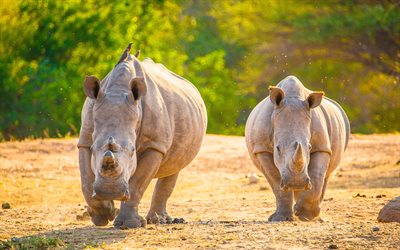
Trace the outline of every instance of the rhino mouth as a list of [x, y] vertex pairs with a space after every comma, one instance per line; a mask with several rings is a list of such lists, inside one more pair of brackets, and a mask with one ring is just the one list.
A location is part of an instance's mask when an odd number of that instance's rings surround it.
[[103, 178], [105, 177], [98, 176], [95, 180], [92, 198], [99, 200], [115, 200], [126, 201], [130, 199], [129, 185], [128, 185], [126, 181], [124, 181], [122, 177], [115, 179]]
[[312, 184], [309, 177], [307, 177], [300, 181], [296, 180], [298, 181], [292, 180], [294, 179], [288, 180], [282, 179], [280, 185], [281, 190], [286, 191], [296, 191], [311, 190], [312, 188]]
[[122, 193], [102, 193], [94, 191], [92, 198], [99, 200], [115, 200], [126, 201], [130, 199], [130, 195], [129, 190], [127, 190]]

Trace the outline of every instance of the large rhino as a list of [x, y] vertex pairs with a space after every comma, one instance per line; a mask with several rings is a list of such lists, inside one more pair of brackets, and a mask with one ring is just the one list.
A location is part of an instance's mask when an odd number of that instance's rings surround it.
[[[179, 172], [193, 160], [200, 148], [207, 126], [206, 108], [198, 90], [188, 81], [170, 71], [162, 65], [154, 63], [150, 58], [140, 62], [136, 56], [129, 55], [131, 43], [126, 49], [115, 67], [101, 82], [94, 76], [85, 77], [84, 90], [87, 97], [82, 110], [82, 122], [78, 144], [82, 191], [88, 206], [88, 211], [94, 224], [100, 226], [105, 225], [115, 217], [114, 226], [118, 228], [133, 228], [143, 226], [147, 223], [171, 223], [171, 219], [166, 210], [167, 201], [173, 191]], [[150, 209], [145, 220], [138, 214], [138, 205], [152, 178], [158, 178], [153, 195]], [[118, 216], [112, 200], [122, 200]]]
[[302, 220], [311, 220], [319, 217], [320, 209], [320, 204], [323, 199], [328, 179], [333, 170], [338, 166], [348, 143], [350, 130], [349, 121], [345, 113], [338, 103], [323, 96], [324, 92], [313, 92], [304, 87], [302, 83], [294, 76], [288, 76], [275, 87], [270, 87], [270, 96], [261, 101], [254, 109], [247, 120], [245, 134], [246, 142], [251, 159], [256, 166], [264, 175], [271, 186], [276, 198], [276, 211], [269, 217], [269, 221], [288, 221], [293, 220], [293, 200], [295, 200], [294, 213]]

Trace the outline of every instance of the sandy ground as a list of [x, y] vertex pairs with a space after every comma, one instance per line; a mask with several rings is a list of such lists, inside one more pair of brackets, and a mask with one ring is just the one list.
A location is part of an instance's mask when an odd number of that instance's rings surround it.
[[[400, 194], [400, 135], [396, 135], [352, 135], [348, 150], [340, 167], [336, 170], [331, 178], [322, 208], [321, 216], [324, 221], [302, 222], [268, 223], [267, 218], [275, 209], [275, 199], [268, 184], [263, 177], [258, 184], [249, 184], [247, 176], [253, 172], [259, 174], [248, 157], [243, 137], [207, 135], [201, 151], [198, 156], [187, 168], [182, 171], [176, 188], [169, 202], [169, 212], [172, 217], [184, 217], [188, 224], [164, 225], [149, 225], [145, 228], [126, 230], [117, 230], [110, 225], [103, 227], [96, 227], [86, 218], [82, 219], [85, 203], [80, 190], [80, 183], [77, 159], [76, 139], [50, 139], [0, 143], [0, 202], [10, 202], [11, 209], [0, 209], [0, 240], [8, 240], [13, 237], [20, 237], [45, 235], [60, 238], [67, 248], [78, 249], [88, 247], [111, 249], [150, 248], [214, 248], [309, 249], [345, 248], [354, 249], [400, 249], [400, 223], [378, 223], [376, 219], [379, 211], [386, 202]], [[147, 191], [140, 208], [140, 212], [144, 217], [148, 209], [154, 182]]]

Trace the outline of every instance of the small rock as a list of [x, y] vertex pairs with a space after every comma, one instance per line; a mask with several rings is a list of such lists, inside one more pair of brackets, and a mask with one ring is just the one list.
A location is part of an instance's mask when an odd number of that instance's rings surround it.
[[381, 229], [377, 226], [373, 226], [375, 227], [372, 227], [372, 231], [378, 231]]
[[380, 222], [400, 222], [400, 195], [392, 200], [383, 207], [379, 213], [377, 220]]
[[249, 184], [255, 184], [259, 182], [260, 178], [256, 173], [252, 173], [248, 178]]
[[89, 220], [90, 218], [90, 216], [88, 212], [86, 211], [81, 214], [76, 215], [76, 220], [80, 221]]
[[338, 249], [338, 246], [336, 244], [332, 244], [328, 246], [328, 249]]
[[268, 186], [260, 186], [259, 190], [262, 191], [268, 190]]
[[190, 213], [194, 212], [194, 209], [192, 208], [188, 208], [188, 213]]
[[88, 212], [86, 210], [85, 213], [84, 211], [82, 215], [84, 219], [90, 219], [90, 216]]
[[172, 224], [181, 224], [185, 223], [185, 220], [182, 218], [174, 218], [172, 222]]
[[361, 197], [365, 198], [366, 196], [367, 195], [362, 195], [359, 193], [354, 197]]
[[182, 235], [181, 240], [183, 240], [183, 241], [187, 240], [187, 238], [183, 236]]
[[5, 202], [6, 203], [2, 203], [2, 209], [11, 209], [11, 207], [9, 203]]

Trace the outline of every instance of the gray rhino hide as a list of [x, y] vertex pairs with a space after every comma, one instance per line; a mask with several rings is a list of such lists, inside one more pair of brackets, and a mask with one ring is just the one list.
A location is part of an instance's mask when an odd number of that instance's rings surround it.
[[[206, 131], [207, 124], [206, 107], [198, 91], [195, 86], [185, 79], [170, 71], [164, 65], [154, 63], [149, 57], [140, 62], [136, 58], [129, 56], [130, 62], [133, 62], [135, 69], [146, 78], [147, 88], [147, 92], [141, 101], [142, 118], [140, 127], [137, 132], [136, 151], [140, 159], [140, 153], [151, 147], [164, 155], [162, 165], [154, 178], [159, 178], [174, 174], [189, 163], [198, 152], [200, 146]], [[78, 147], [90, 147], [92, 144], [93, 122], [92, 112], [95, 101], [87, 97], [82, 112], [82, 122], [78, 144]], [[101, 87], [105, 93], [110, 83], [111, 72], [101, 81]]]

